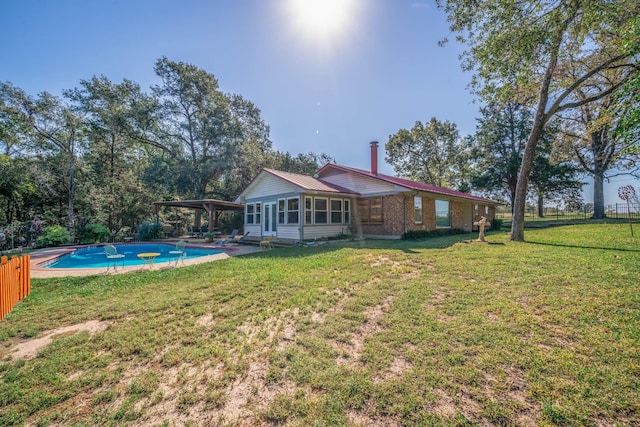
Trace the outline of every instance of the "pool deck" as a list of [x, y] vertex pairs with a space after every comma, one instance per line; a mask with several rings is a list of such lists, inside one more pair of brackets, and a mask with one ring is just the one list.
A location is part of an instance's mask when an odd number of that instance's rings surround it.
[[[74, 251], [78, 248], [87, 247], [85, 246], [67, 246], [59, 248], [51, 248], [43, 249], [30, 253], [31, 261], [30, 265], [32, 278], [44, 278], [78, 276], [121, 274], [134, 272], [149, 271], [150, 267], [146, 265], [126, 266], [124, 267], [118, 266], [117, 270], [110, 268], [108, 273], [106, 267], [98, 268], [88, 268], [84, 269], [80, 268], [47, 268], [42, 265], [56, 258]], [[163, 262], [153, 263], [151, 269], [155, 271], [197, 264], [225, 259], [231, 256], [238, 256], [263, 251], [259, 246], [249, 245], [232, 244], [225, 246], [220, 246], [209, 244], [187, 243], [187, 248], [213, 249], [225, 251], [218, 254], [183, 260], [177, 262]], [[175, 244], [175, 241], [156, 241], [155, 243]]]

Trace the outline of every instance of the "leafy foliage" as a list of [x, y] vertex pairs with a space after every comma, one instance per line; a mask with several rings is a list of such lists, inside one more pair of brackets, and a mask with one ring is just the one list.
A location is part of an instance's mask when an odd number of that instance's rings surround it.
[[[152, 201], [209, 198], [233, 200], [264, 167], [309, 174], [333, 159], [322, 153], [292, 154], [273, 150], [269, 136], [270, 128], [262, 119], [260, 108], [240, 95], [222, 92], [214, 75], [192, 64], [172, 61], [164, 57], [155, 62], [155, 70], [161, 82], [145, 93], [137, 83], [126, 79], [116, 83], [101, 75], [81, 81], [77, 87], [63, 91], [62, 98], [47, 93], [31, 96], [9, 82], [0, 84], [0, 175], [0, 224], [40, 217], [49, 224], [66, 224], [69, 231], [82, 234], [85, 222], [104, 223], [112, 234], [126, 228], [133, 229], [153, 215]], [[160, 219], [167, 217], [184, 224], [194, 220], [194, 213], [169, 209], [160, 211]], [[236, 229], [237, 216], [221, 216], [221, 225]]]
[[493, 218], [493, 219], [491, 222], [491, 229], [498, 231], [499, 231], [502, 229], [504, 221], [504, 219], [500, 218]]
[[428, 123], [417, 122], [410, 130], [402, 129], [390, 136], [385, 146], [387, 154], [386, 160], [393, 166], [397, 175], [402, 177], [439, 186], [461, 188], [465, 186], [467, 177], [465, 165], [466, 161], [466, 150], [455, 124], [448, 121], [442, 122], [433, 117]]
[[[636, 54], [640, 41], [637, 27], [640, 5], [636, 0], [558, 2], [554, 1], [528, 2], [507, 2], [500, 0], [474, 2], [453, 0], [437, 2], [445, 8], [452, 29], [467, 47], [463, 55], [463, 68], [474, 72], [472, 83], [473, 90], [490, 103], [520, 102], [534, 107], [533, 124], [524, 149], [516, 190], [511, 238], [515, 240], [524, 240], [524, 215], [530, 172], [534, 164], [536, 147], [539, 142], [545, 125], [557, 114], [598, 100], [613, 93], [640, 72]], [[614, 71], [622, 76], [612, 85], [603, 87], [595, 83], [607, 79], [607, 73]]]
[[95, 223], [90, 223], [86, 225], [77, 229], [76, 233], [76, 237], [79, 239], [81, 243], [85, 243], [104, 242], [110, 234], [109, 229], [105, 226], [101, 224]]
[[137, 228], [137, 239], [140, 241], [149, 241], [160, 238], [162, 229], [162, 225], [158, 223], [152, 222], [144, 222]]
[[38, 237], [36, 241], [36, 247], [42, 248], [43, 247], [53, 246], [57, 246], [68, 243], [70, 239], [70, 235], [68, 231], [63, 227], [58, 225], [53, 225], [45, 228], [43, 234]]

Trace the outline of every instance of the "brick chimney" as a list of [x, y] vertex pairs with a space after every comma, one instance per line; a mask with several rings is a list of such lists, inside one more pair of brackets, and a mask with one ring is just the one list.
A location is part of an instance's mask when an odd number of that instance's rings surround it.
[[370, 144], [371, 148], [371, 173], [375, 175], [379, 174], [378, 173], [378, 142], [373, 140]]

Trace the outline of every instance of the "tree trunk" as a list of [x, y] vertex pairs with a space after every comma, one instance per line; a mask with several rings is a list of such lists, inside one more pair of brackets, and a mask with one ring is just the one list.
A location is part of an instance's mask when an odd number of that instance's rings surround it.
[[592, 218], [595, 219], [601, 219], [606, 218], [604, 203], [604, 178], [603, 173], [597, 173], [593, 175], [594, 181], [594, 212]]
[[74, 239], [74, 229], [73, 224], [74, 212], [75, 190], [74, 174], [75, 170], [75, 157], [73, 153], [69, 156], [70, 164], [69, 168], [68, 203], [68, 223], [69, 239], [69, 243], [73, 243]]
[[535, 150], [545, 124], [544, 113], [540, 113], [535, 116], [533, 127], [526, 143], [518, 176], [515, 199], [513, 210], [512, 225], [510, 240], [515, 241], [524, 241], [524, 219], [528, 181], [535, 157]]
[[545, 217], [544, 216], [544, 202], [542, 193], [538, 193], [538, 199], [537, 201], [538, 215], [541, 218]]

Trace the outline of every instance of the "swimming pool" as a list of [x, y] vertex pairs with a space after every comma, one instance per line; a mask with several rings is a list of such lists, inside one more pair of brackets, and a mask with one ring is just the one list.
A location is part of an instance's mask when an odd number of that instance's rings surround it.
[[[43, 266], [46, 268], [107, 268], [109, 263], [105, 255], [105, 251], [104, 246], [94, 246], [92, 247], [80, 248], [69, 254], [64, 255]], [[176, 257], [169, 254], [169, 251], [175, 250], [176, 246], [167, 244], [124, 244], [122, 245], [115, 245], [119, 254], [125, 255], [124, 262], [124, 266], [130, 266], [143, 265], [143, 262], [137, 255], [141, 253], [156, 252], [161, 254], [154, 261], [154, 263], [167, 262], [176, 262]], [[185, 248], [186, 255], [183, 259], [189, 259], [222, 253], [224, 251], [211, 249], [193, 248]], [[118, 260], [118, 265], [121, 265], [121, 260]]]

